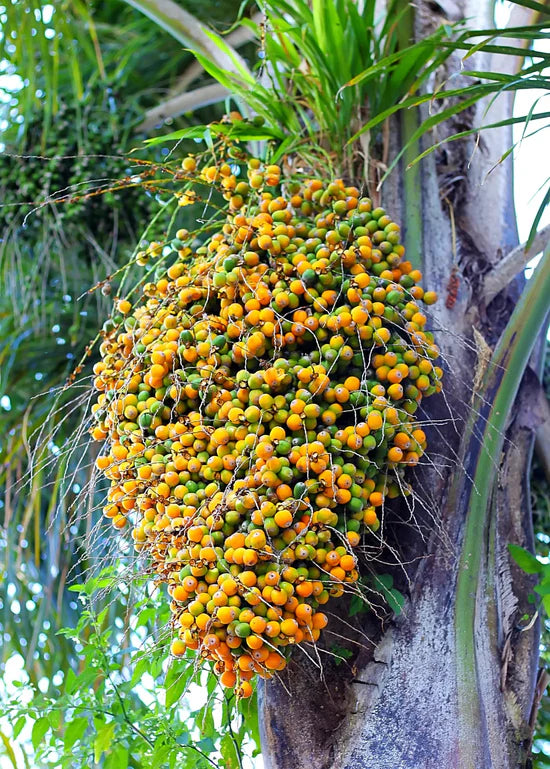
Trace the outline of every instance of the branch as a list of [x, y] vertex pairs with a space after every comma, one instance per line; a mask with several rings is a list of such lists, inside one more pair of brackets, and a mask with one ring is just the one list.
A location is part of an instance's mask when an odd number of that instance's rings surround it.
[[541, 669], [539, 672], [536, 685], [529, 722], [530, 737], [529, 741], [528, 752], [530, 756], [532, 755], [531, 750], [537, 720], [538, 712], [543, 696], [550, 681], [550, 676], [547, 670]]
[[[219, 101], [227, 95], [227, 91], [223, 88], [223, 93], [219, 98], [206, 101], [201, 100], [201, 94], [209, 98], [207, 89], [199, 89], [186, 93], [188, 86], [205, 72], [203, 67], [196, 59], [186, 69], [168, 93], [168, 98], [156, 107], [146, 112], [143, 123], [139, 126], [137, 130], [148, 131], [169, 117], [176, 117], [184, 113]], [[255, 29], [242, 25], [223, 38], [227, 44], [235, 48], [253, 40], [256, 36]], [[250, 20], [258, 25], [263, 18], [261, 14], [256, 14]], [[191, 94], [196, 94], [198, 99], [197, 103], [191, 98]], [[214, 94], [214, 86], [208, 86], [212, 88]]]
[[550, 240], [550, 224], [537, 233], [530, 248], [526, 252], [526, 243], [522, 244], [511, 251], [489, 272], [485, 279], [482, 294], [487, 305], [510, 283], [517, 274], [523, 270], [529, 261], [541, 252]]
[[248, 71], [247, 65], [236, 51], [224, 43], [228, 49], [227, 53], [219, 47], [213, 39], [207, 33], [207, 28], [193, 16], [171, 0], [124, 0], [130, 5], [137, 9], [147, 16], [185, 46], [191, 48], [207, 57], [219, 67], [233, 73], [238, 73], [240, 68]]
[[535, 452], [545, 474], [546, 478], [550, 484], [550, 404], [545, 396], [542, 400], [545, 413], [542, 415], [540, 424], [536, 431], [535, 444]]
[[[180, 95], [185, 91], [191, 83], [203, 74], [204, 68], [196, 59], [185, 70], [168, 92], [168, 100]], [[235, 49], [255, 39], [258, 36], [255, 30], [245, 25], [241, 25], [223, 37], [223, 41]], [[256, 25], [260, 24], [263, 18], [263, 14], [254, 14], [250, 20]]]
[[239, 769], [243, 769], [243, 765], [241, 753], [239, 745], [234, 733], [231, 722], [230, 703], [230, 699], [225, 692], [224, 695], [226, 707], [226, 721], [230, 737], [234, 747], [238, 761]]
[[145, 116], [145, 120], [135, 130], [147, 132], [157, 126], [169, 117], [176, 117], [187, 112], [201, 108], [220, 101], [229, 95], [229, 91], [223, 86], [216, 83], [181, 94], [148, 111]]

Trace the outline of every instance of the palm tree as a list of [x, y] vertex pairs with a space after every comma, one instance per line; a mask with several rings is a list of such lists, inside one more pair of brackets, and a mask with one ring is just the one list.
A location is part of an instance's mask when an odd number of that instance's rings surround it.
[[[538, 417], [536, 392], [548, 306], [548, 247], [542, 264], [527, 285], [520, 274], [531, 251], [518, 245], [512, 206], [511, 136], [513, 92], [547, 85], [541, 70], [548, 55], [527, 53], [524, 47], [544, 31], [545, 6], [531, 0], [517, 3], [508, 29], [496, 34], [489, 2], [475, 5], [390, 3], [378, 20], [372, 4], [305, 2], [294, 0], [260, 3], [261, 19], [247, 19], [242, 27], [259, 41], [262, 76], [252, 76], [249, 61], [170, 0], [130, 0], [150, 21], [196, 52], [196, 65], [179, 59], [162, 84], [166, 97], [159, 106], [157, 89], [143, 99], [142, 127], [150, 132], [161, 118], [179, 119], [179, 114], [231, 96], [241, 110], [263, 117], [262, 137], [305, 164], [322, 156], [329, 168], [362, 185], [402, 224], [407, 253], [443, 298], [433, 313], [447, 369], [445, 396], [422, 415], [430, 435], [430, 463], [415, 469], [416, 506], [389, 512], [388, 573], [407, 602], [394, 619], [335, 605], [321, 666], [299, 650], [280, 680], [262, 688], [260, 710], [264, 759], [269, 767], [426, 767], [437, 761], [453, 767], [509, 767], [526, 764], [532, 732], [538, 658], [538, 624], [518, 620], [531, 609], [527, 599], [534, 581], [509, 558], [508, 544], [534, 549], [526, 476]], [[206, 135], [195, 117], [193, 126], [162, 137], [153, 147]], [[536, 236], [537, 218], [531, 238], [535, 252], [546, 244], [548, 233]], [[249, 35], [231, 31], [233, 46], [248, 44]], [[542, 116], [536, 112], [525, 117], [529, 126]], [[117, 21], [107, 31], [117, 43]], [[145, 34], [152, 57], [157, 45]], [[202, 84], [187, 90], [197, 77]]]

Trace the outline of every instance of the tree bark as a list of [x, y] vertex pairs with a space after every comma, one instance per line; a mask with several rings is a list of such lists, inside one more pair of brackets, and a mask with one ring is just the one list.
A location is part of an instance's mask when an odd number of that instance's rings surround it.
[[[473, 659], [458, 661], [456, 631], [462, 620], [455, 603], [467, 508], [471, 496], [476, 434], [469, 440], [465, 428], [472, 411], [471, 401], [487, 358], [510, 315], [523, 280], [519, 278], [485, 307], [482, 294], [483, 278], [518, 242], [513, 207], [511, 157], [486, 176], [512, 142], [510, 130], [500, 129], [482, 137], [476, 152], [473, 141], [454, 142], [426, 158], [420, 166], [419, 200], [404, 200], [401, 168], [382, 188], [383, 205], [397, 222], [404, 221], [407, 206], [421, 205], [423, 229], [421, 245], [425, 285], [441, 294], [431, 320], [445, 363], [444, 395], [430, 399], [426, 412], [418, 418], [428, 420], [428, 462], [415, 470], [412, 481], [418, 496], [413, 514], [404, 506], [388, 513], [389, 552], [400, 553], [390, 569], [373, 563], [373, 571], [390, 571], [408, 600], [402, 614], [388, 622], [372, 614], [349, 617], [345, 599], [328, 605], [332, 613], [319, 654], [297, 651], [281, 678], [261, 687], [260, 718], [265, 769], [390, 769], [509, 769], [526, 766], [532, 730], [530, 723], [537, 674], [539, 629], [536, 622], [524, 631], [518, 618], [532, 611], [526, 597], [533, 583], [509, 559], [507, 544], [512, 542], [533, 549], [533, 538], [529, 500], [528, 471], [537, 421], [538, 381], [532, 370], [526, 372], [511, 419], [485, 529], [479, 532], [484, 552], [475, 594], [470, 595], [475, 607]], [[414, 26], [417, 39], [445, 18], [470, 18], [472, 28], [493, 26], [490, 3], [440, 1], [440, 5], [420, 1]], [[480, 123], [485, 105], [481, 104], [447, 129], [448, 134]], [[457, 269], [460, 283], [456, 304], [446, 306], [446, 288], [453, 269]], [[491, 122], [511, 114], [512, 100], [508, 94], [496, 103]], [[347, 645], [354, 657], [339, 665], [330, 653], [331, 644]], [[475, 68], [495, 68], [495, 61], [478, 61]], [[397, 123], [391, 133], [396, 151], [400, 140]], [[464, 706], [464, 693], [475, 703], [470, 713]], [[449, 73], [461, 70], [458, 58], [449, 64]]]

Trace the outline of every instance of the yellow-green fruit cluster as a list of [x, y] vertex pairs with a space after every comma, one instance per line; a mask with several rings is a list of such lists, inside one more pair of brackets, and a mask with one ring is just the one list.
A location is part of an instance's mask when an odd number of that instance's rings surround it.
[[[117, 308], [125, 318], [119, 329], [109, 328], [101, 346], [102, 361], [96, 365], [95, 439], [109, 439], [109, 452], [97, 462], [112, 483], [104, 512], [118, 529], [130, 522], [136, 549], [149, 556], [159, 580], [168, 584], [176, 633], [171, 652], [181, 656], [189, 647], [212, 662], [223, 684], [248, 697], [255, 673], [267, 679], [284, 668], [289, 644], [315, 642], [328, 620], [321, 607], [359, 579], [355, 548], [378, 529], [385, 500], [410, 491], [403, 477], [406, 467], [418, 463], [427, 441], [414, 416], [421, 399], [441, 389], [442, 370], [432, 363], [439, 355], [421, 306], [437, 299], [418, 285], [421, 276], [404, 257], [397, 224], [353, 187], [317, 179], [281, 182], [281, 168], [248, 160], [248, 182], [239, 181], [228, 164], [202, 169], [200, 180], [221, 190], [228, 203], [228, 215], [220, 230], [193, 252], [181, 230], [172, 245], [178, 256], [162, 278], [144, 287], [144, 302], [133, 309], [125, 300]], [[184, 173], [196, 174], [195, 159], [185, 159]]]

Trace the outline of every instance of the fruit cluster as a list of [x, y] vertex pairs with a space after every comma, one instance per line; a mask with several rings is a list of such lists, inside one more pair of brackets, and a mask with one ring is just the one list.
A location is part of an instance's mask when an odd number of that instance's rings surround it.
[[[96, 462], [112, 482], [104, 513], [119, 530], [131, 521], [135, 548], [148, 556], [159, 580], [168, 584], [176, 636], [171, 648], [175, 656], [191, 648], [213, 663], [223, 685], [236, 688], [239, 697], [249, 696], [253, 675], [269, 678], [285, 667], [289, 645], [316, 641], [328, 620], [321, 607], [359, 579], [356, 546], [378, 529], [385, 500], [410, 491], [404, 479], [405, 468], [417, 464], [426, 447], [426, 436], [413, 417], [422, 398], [440, 390], [442, 371], [433, 362], [439, 355], [420, 303], [432, 304], [437, 297], [418, 286], [421, 275], [404, 257], [397, 225], [356, 188], [315, 178], [283, 179], [280, 167], [249, 158], [246, 167], [224, 163], [199, 169], [193, 156], [182, 161], [184, 174], [220, 191], [228, 202], [225, 223], [201, 245], [193, 248], [190, 233], [180, 230], [171, 244], [177, 258], [161, 277], [144, 286], [144, 301], [134, 308], [125, 300], [118, 302], [119, 328], [109, 326], [101, 346], [102, 361], [95, 365], [95, 385], [99, 392], [92, 436], [109, 440], [109, 452]], [[247, 167], [248, 181], [240, 180], [235, 171]]]

